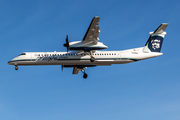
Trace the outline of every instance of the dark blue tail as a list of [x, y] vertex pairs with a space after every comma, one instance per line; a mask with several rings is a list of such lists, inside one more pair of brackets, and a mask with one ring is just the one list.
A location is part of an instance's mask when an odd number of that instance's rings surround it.
[[164, 23], [162, 24], [153, 32], [148, 33], [150, 34], [150, 36], [148, 40], [145, 45], [144, 49], [142, 50], [145, 52], [160, 52], [161, 50], [162, 45], [164, 38], [165, 34], [166, 36], [166, 32], [164, 32], [164, 31], [168, 25], [169, 24]]
[[151, 52], [160, 52], [161, 50], [162, 45], [163, 41], [164, 38], [161, 36], [151, 36], [149, 42], [148, 40], [147, 46]]

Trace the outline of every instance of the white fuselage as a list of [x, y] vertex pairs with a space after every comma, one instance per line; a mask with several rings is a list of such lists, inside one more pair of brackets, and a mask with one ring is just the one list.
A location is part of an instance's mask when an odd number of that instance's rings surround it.
[[143, 52], [143, 47], [139, 48], [136, 48], [127, 50], [119, 51], [97, 51], [93, 53], [93, 57], [95, 57], [95, 61], [93, 62], [90, 61], [90, 57], [91, 58], [88, 52], [87, 53], [83, 51], [68, 52], [28, 52], [22, 54], [24, 55], [20, 55], [8, 62], [8, 64], [13, 65], [97, 65], [95, 66], [102, 65], [121, 64], [123, 64], [138, 61], [150, 58], [155, 57], [162, 55], [162, 53], [156, 52], [148, 52], [150, 53]]

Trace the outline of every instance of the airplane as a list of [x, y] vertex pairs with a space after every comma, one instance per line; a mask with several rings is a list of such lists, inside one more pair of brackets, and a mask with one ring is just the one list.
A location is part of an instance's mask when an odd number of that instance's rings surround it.
[[[165, 30], [168, 25], [168, 23], [162, 23], [155, 31], [148, 33], [151, 35], [150, 36], [146, 43], [144, 47], [141, 47], [130, 49], [118, 51], [99, 51], [101, 50], [109, 48], [101, 42], [98, 42], [99, 38], [99, 31], [100, 33], [99, 23], [100, 17], [94, 17], [91, 22], [87, 31], [82, 40], [83, 41], [79, 41], [69, 42], [68, 38], [68, 34], [66, 37], [66, 42], [63, 46], [67, 48], [67, 52], [55, 52], [57, 51], [51, 52], [25, 52], [16, 57], [8, 62], [9, 65], [15, 65], [15, 70], [18, 70], [18, 66], [39, 65], [61, 65], [63, 71], [63, 68], [73, 68], [73, 70], [72, 74], [78, 74], [81, 70], [83, 74], [83, 78], [86, 79], [88, 76], [85, 71], [85, 68], [89, 67], [102, 66], [110, 66], [113, 64], [121, 64], [130, 63], [147, 59], [159, 56], [161, 56], [163, 53], [160, 52], [162, 47], [163, 40], [166, 34]], [[68, 51], [71, 50], [71, 52]]]

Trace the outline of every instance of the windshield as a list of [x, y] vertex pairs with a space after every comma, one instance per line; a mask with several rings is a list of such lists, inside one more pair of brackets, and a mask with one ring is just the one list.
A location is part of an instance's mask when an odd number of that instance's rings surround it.
[[26, 55], [26, 53], [23, 53], [18, 56], [25, 55]]

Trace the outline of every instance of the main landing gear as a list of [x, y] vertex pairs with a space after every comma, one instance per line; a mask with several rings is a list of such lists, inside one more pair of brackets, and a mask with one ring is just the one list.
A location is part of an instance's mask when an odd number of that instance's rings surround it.
[[[88, 66], [80, 65], [74, 66], [76, 65], [62, 65], [62, 71], [64, 67], [68, 67], [66, 68], [70, 67], [69, 68], [73, 67], [73, 71], [72, 74], [77, 74], [81, 71], [83, 73], [83, 77], [85, 80], [88, 76], [85, 71], [85, 70]], [[94, 66], [89, 66], [91, 67], [92, 67]]]
[[93, 62], [95, 61], [95, 57], [93, 57], [92, 52], [91, 50], [90, 53], [90, 58], [91, 56], [90, 61]]
[[16, 64], [15, 66], [15, 70], [18, 70], [18, 66]]
[[90, 59], [91, 62], [94, 62], [95, 60], [96, 59], [92, 56]]

